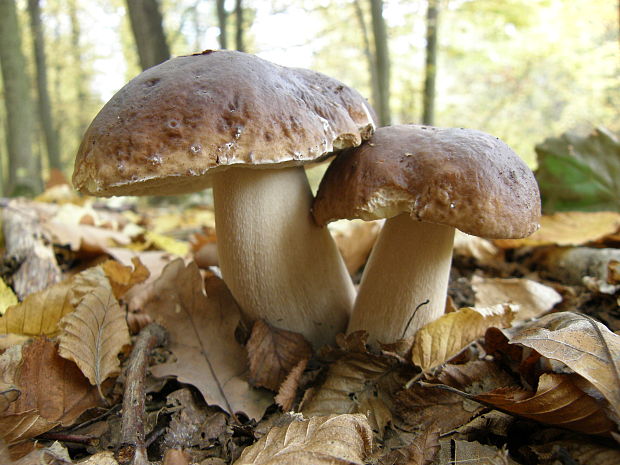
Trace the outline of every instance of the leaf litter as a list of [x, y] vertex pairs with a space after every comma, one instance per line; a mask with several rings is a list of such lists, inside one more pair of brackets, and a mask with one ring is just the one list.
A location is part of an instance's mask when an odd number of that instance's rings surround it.
[[[50, 231], [65, 280], [11, 305], [0, 319], [0, 369], [0, 455], [7, 464], [45, 455], [60, 463], [121, 463], [121, 400], [127, 393], [125, 368], [137, 334], [151, 321], [159, 322], [169, 334], [168, 346], [153, 350], [145, 385], [144, 435], [146, 451], [152, 463], [249, 464], [370, 463], [384, 465], [468, 463], [518, 464], [579, 463], [602, 465], [620, 463], [617, 438], [620, 413], [618, 318], [617, 262], [610, 260], [603, 281], [564, 279], [564, 275], [550, 272], [548, 256], [558, 246], [575, 250], [619, 247], [617, 215], [564, 213], [543, 219], [541, 232], [527, 241], [488, 241], [465, 238], [456, 245], [450, 294], [457, 307], [424, 329], [413, 339], [379, 347], [368, 346], [363, 332], [339, 337], [332, 346], [313, 353], [301, 336], [258, 322], [250, 327], [210, 260], [192, 260], [202, 248], [216, 244], [212, 214], [208, 209], [186, 209], [182, 215], [166, 209], [141, 207], [140, 215], [83, 203], [61, 208], [50, 193], [48, 201], [24, 203]], [[355, 271], [369, 248], [346, 242], [359, 235], [342, 223], [337, 233], [339, 245]], [[50, 447], [58, 440], [68, 455]], [[35, 441], [47, 449], [34, 450]], [[589, 229], [574, 227], [592, 223]]]

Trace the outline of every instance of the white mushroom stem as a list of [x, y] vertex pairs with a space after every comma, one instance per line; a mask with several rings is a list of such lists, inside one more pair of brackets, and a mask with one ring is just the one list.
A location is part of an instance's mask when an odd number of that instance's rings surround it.
[[392, 342], [415, 334], [421, 327], [442, 315], [445, 309], [454, 235], [454, 227], [416, 221], [407, 214], [402, 214], [387, 220], [372, 251], [364, 272], [348, 329], [348, 332], [364, 329], [369, 333], [369, 341]]
[[333, 342], [336, 334], [345, 330], [355, 295], [354, 287], [338, 250], [327, 228], [320, 228], [314, 223], [310, 212], [312, 195], [303, 167], [279, 169], [261, 169], [233, 168], [214, 176], [213, 189], [219, 262], [224, 280], [249, 320], [263, 319], [273, 326], [301, 333], [317, 348], [326, 343]]

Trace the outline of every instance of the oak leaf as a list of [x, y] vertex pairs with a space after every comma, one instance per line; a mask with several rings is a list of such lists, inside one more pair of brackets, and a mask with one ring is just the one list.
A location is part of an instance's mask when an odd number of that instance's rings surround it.
[[359, 414], [355, 415], [344, 414], [337, 415], [314, 417], [308, 420], [295, 420], [286, 426], [271, 428], [267, 434], [254, 444], [245, 449], [234, 465], [363, 465], [372, 448], [372, 432], [366, 418]]
[[559, 312], [544, 317], [513, 335], [509, 343], [522, 345], [533, 349], [540, 354], [547, 358], [560, 361], [594, 385], [606, 399], [617, 416], [620, 417], [620, 335], [615, 334], [602, 324], [585, 315], [569, 312]]
[[180, 258], [165, 267], [161, 275], [155, 282], [144, 307], [151, 316], [168, 330], [170, 337], [170, 349], [177, 360], [152, 367], [152, 373], [158, 377], [175, 376], [182, 382], [194, 385], [201, 393], [209, 405], [217, 405], [230, 413], [243, 412], [252, 418], [259, 419], [272, 400], [266, 393], [252, 388], [247, 380], [246, 354], [243, 347], [235, 341], [235, 331], [240, 319], [240, 310], [223, 281], [213, 275], [206, 279], [206, 295], [203, 289], [203, 281], [197, 266], [193, 262], [186, 266]]
[[497, 305], [492, 307], [478, 308], [462, 308], [455, 312], [444, 314], [439, 318], [420, 329], [416, 334], [412, 350], [412, 361], [424, 371], [430, 370], [444, 363], [456, 355], [476, 339], [484, 335], [487, 328], [494, 326], [505, 327], [510, 325], [514, 317], [514, 311], [512, 305]]
[[309, 360], [312, 355], [312, 346], [301, 334], [274, 327], [259, 319], [254, 323], [250, 337], [246, 345], [250, 370], [250, 382], [257, 387], [264, 387], [273, 391], [277, 391], [289, 372], [302, 360]]
[[100, 389], [102, 384], [107, 378], [120, 373], [120, 363], [118, 356], [124, 346], [130, 344], [130, 338], [125, 316], [111, 290], [102, 286], [95, 289], [85, 296], [77, 306], [75, 311], [65, 316], [59, 323], [61, 329], [59, 351], [60, 356], [75, 362], [82, 372], [88, 379], [92, 385], [96, 385]]

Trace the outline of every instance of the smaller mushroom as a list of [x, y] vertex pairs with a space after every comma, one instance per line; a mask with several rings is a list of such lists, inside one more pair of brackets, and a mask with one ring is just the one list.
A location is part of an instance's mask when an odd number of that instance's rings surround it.
[[414, 335], [418, 329], [444, 314], [455, 228], [472, 235], [488, 238], [518, 238], [528, 236], [537, 229], [540, 216], [540, 195], [533, 173], [509, 147], [497, 138], [476, 130], [409, 125], [379, 128], [373, 137], [359, 147], [347, 149], [332, 162], [321, 183], [313, 207], [313, 214], [318, 224], [324, 225], [333, 220], [358, 218], [366, 220], [388, 218], [371, 253], [361, 281], [348, 331], [367, 330], [370, 341], [391, 342]]

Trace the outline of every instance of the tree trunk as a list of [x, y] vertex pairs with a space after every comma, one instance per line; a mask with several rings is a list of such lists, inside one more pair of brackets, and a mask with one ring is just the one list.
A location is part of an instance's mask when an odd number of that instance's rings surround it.
[[0, 63], [2, 70], [7, 123], [8, 173], [7, 193], [11, 195], [24, 195], [38, 193], [42, 187], [41, 174], [32, 150], [33, 116], [30, 94], [30, 82], [26, 72], [26, 65], [21, 46], [20, 28], [18, 23], [15, 0], [0, 0]]
[[67, 0], [67, 6], [71, 27], [71, 52], [73, 60], [73, 65], [75, 70], [72, 74], [78, 105], [76, 110], [77, 114], [78, 138], [81, 139], [89, 123], [89, 116], [85, 111], [86, 107], [84, 103], [89, 96], [86, 89], [87, 77], [82, 63], [83, 59], [81, 44], [81, 27], [78, 18], [76, 0]]
[[58, 135], [54, 127], [48, 88], [47, 72], [44, 36], [41, 21], [41, 16], [39, 0], [28, 0], [28, 12], [30, 17], [31, 31], [33, 38], [33, 51], [35, 59], [36, 71], [36, 77], [38, 100], [37, 100], [40, 124], [43, 131], [47, 152], [49, 168], [62, 169], [62, 164], [60, 158], [58, 139]]
[[423, 115], [422, 120], [423, 124], [430, 125], [434, 124], [435, 89], [436, 75], [437, 41], [438, 22], [439, 10], [439, 0], [428, 0], [427, 13], [426, 55], [425, 70], [425, 78], [423, 100]]
[[368, 28], [367, 27], [363, 9], [360, 0], [354, 0], [353, 4], [362, 35], [364, 47], [364, 54], [367, 61], [369, 81], [369, 86], [371, 89], [371, 99], [373, 107], [379, 108], [380, 101], [377, 75], [376, 58], [371, 47]]
[[219, 44], [221, 49], [227, 49], [227, 18], [228, 14], [225, 8], [225, 0], [216, 0], [217, 13], [219, 29], [220, 30], [219, 37]]
[[163, 20], [158, 5], [157, 0], [126, 0], [127, 8], [133, 33], [136, 43], [141, 68], [144, 70], [156, 65], [170, 58], [170, 53], [163, 28]]
[[236, 50], [244, 52], [245, 50], [243, 37], [244, 29], [244, 20], [242, 0], [236, 0], [235, 7], [235, 25], [236, 29], [235, 32]]
[[391, 120], [389, 99], [390, 95], [390, 68], [388, 48], [388, 42], [385, 21], [383, 15], [383, 0], [370, 0], [373, 33], [374, 37], [375, 59], [378, 93], [379, 101], [376, 108], [378, 112], [381, 126], [385, 126], [389, 125]]

